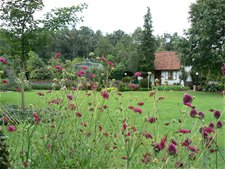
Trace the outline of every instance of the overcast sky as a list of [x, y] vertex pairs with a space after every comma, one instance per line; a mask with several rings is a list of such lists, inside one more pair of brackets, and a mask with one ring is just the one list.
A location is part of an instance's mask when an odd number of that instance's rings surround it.
[[116, 30], [120, 29], [128, 33], [132, 33], [138, 27], [142, 27], [144, 23], [143, 17], [147, 11], [147, 6], [151, 7], [150, 8], [152, 17], [154, 33], [156, 35], [161, 35], [164, 33], [171, 33], [178, 32], [179, 36], [183, 34], [183, 30], [188, 28], [191, 25], [188, 21], [188, 16], [189, 7], [191, 3], [195, 2], [195, 0], [43, 0], [45, 7], [44, 11], [50, 11], [51, 8], [68, 6], [75, 5], [79, 4], [84, 2], [88, 4], [88, 8], [83, 12], [84, 22], [79, 25], [90, 27], [93, 31], [100, 30], [106, 33], [111, 33]]

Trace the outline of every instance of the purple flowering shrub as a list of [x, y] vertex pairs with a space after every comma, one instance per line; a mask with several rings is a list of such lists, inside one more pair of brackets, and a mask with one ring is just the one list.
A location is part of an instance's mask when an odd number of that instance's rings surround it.
[[[73, 73], [56, 65], [55, 69], [61, 73], [62, 80], [54, 80], [53, 83], [61, 83], [61, 91], [51, 90], [37, 93], [44, 105], [41, 112], [35, 112], [35, 106], [32, 104], [33, 112], [32, 122], [16, 122], [5, 114], [4, 119], [8, 124], [4, 127], [8, 131], [11, 159], [14, 166], [20, 168], [126, 168], [215, 168], [219, 162], [224, 165], [223, 156], [223, 150], [219, 148], [218, 140], [218, 136], [223, 125], [222, 117], [223, 111], [210, 109], [210, 112], [204, 113], [194, 103], [194, 98], [191, 94], [186, 94], [180, 99], [182, 104], [180, 112], [178, 111], [176, 119], [167, 119], [163, 118], [164, 110], [160, 110], [161, 106], [167, 98], [163, 95], [159, 95], [157, 90], [149, 92], [143, 93], [141, 98], [137, 97], [133, 91], [129, 92], [127, 97], [122, 93], [115, 91], [107, 92], [109, 72], [113, 70], [114, 64], [103, 58], [99, 60], [106, 65], [107, 72], [105, 78], [101, 81], [95, 81], [95, 77], [100, 75], [86, 76], [88, 70], [84, 67]], [[70, 86], [65, 86], [64, 82], [69, 79], [75, 80]], [[88, 86], [91, 90], [84, 91], [83, 88]], [[209, 116], [212, 121], [204, 120]], [[141, 75], [139, 71], [135, 76]], [[137, 86], [131, 86], [133, 90]], [[96, 90], [101, 87], [101, 91]]]

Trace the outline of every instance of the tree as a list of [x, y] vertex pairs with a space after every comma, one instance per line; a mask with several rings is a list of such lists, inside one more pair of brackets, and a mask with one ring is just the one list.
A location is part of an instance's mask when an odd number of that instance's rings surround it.
[[45, 13], [45, 19], [41, 22], [44, 24], [44, 28], [48, 29], [49, 30], [58, 30], [66, 28], [70, 28], [73, 29], [75, 28], [77, 23], [81, 21], [83, 21], [83, 17], [78, 17], [77, 13], [81, 12], [85, 9], [87, 8], [87, 4], [83, 3], [79, 5], [70, 6], [72, 7], [67, 7], [52, 9], [50, 13], [49, 11], [46, 15]]
[[101, 56], [100, 57], [112, 54], [114, 49], [113, 45], [111, 44], [108, 38], [104, 37], [100, 37], [100, 38], [97, 44], [95, 52], [97, 56]]
[[14, 54], [19, 56], [19, 61], [21, 76], [21, 81], [22, 81], [21, 85], [22, 91], [21, 90], [22, 106], [22, 110], [25, 111], [25, 106], [24, 85], [24, 77], [23, 73], [25, 72], [28, 53], [31, 41], [28, 40], [30, 40], [32, 36], [33, 30], [35, 30], [37, 23], [34, 19], [34, 14], [37, 10], [41, 10], [43, 6], [43, 4], [42, 0], [34, 0], [30, 1], [14, 0], [9, 1], [7, 0], [2, 0], [1, 4], [0, 13], [0, 19], [4, 21], [4, 26], [1, 27], [5, 28], [4, 27], [9, 31], [8, 34], [10, 39], [11, 37], [11, 41], [14, 41], [15, 47], [14, 45], [12, 49], [14, 53]]
[[[28, 57], [28, 53], [34, 46], [32, 45], [34, 41], [35, 33], [37, 33], [40, 29], [45, 30], [51, 30], [55, 32], [61, 29], [71, 27], [75, 27], [76, 23], [82, 19], [75, 14], [78, 12], [80, 12], [87, 7], [86, 4], [83, 4], [76, 6], [61, 8], [56, 9], [51, 11], [51, 13], [47, 13], [45, 19], [41, 21], [34, 20], [34, 13], [39, 10], [44, 6], [42, 0], [2, 0], [0, 3], [1, 8], [0, 9], [0, 19], [4, 22], [2, 27], [9, 31], [6, 34], [14, 46], [12, 48], [12, 55], [18, 56], [19, 60], [20, 70], [20, 74], [22, 83], [21, 87], [22, 107], [23, 111], [25, 111], [24, 85], [24, 79], [25, 81], [24, 74], [28, 72], [26, 72], [26, 66]], [[42, 22], [44, 26], [43, 28], [38, 27], [38, 22]]]
[[126, 33], [121, 30], [116, 30], [118, 31], [114, 31], [113, 33], [107, 35], [107, 36], [109, 39], [112, 45], [115, 46], [123, 36], [123, 35]]
[[224, 11], [225, 11], [225, 0], [213, 0], [215, 1], [207, 0], [197, 0], [196, 3], [191, 5], [189, 14], [190, 14], [191, 27], [187, 33], [187, 39], [183, 41], [186, 45], [182, 50], [186, 52], [181, 53], [183, 62], [187, 65], [190, 65], [199, 72], [203, 72], [206, 76], [209, 72], [212, 75], [216, 75], [220, 74], [221, 68], [220, 70], [221, 66], [225, 61], [225, 15]]
[[148, 6], [146, 15], [144, 17], [144, 24], [142, 33], [142, 37], [140, 47], [140, 57], [139, 70], [142, 71], [146, 72], [150, 70], [153, 70], [154, 68], [155, 51], [156, 49], [155, 41], [154, 37], [152, 33], [153, 32], [152, 25], [152, 20], [150, 10], [150, 9]]
[[168, 33], [164, 33], [162, 36], [158, 36], [156, 37], [157, 47], [157, 51], [175, 51], [177, 50], [177, 46], [178, 42], [180, 39], [180, 38], [177, 33], [172, 34], [172, 35]]

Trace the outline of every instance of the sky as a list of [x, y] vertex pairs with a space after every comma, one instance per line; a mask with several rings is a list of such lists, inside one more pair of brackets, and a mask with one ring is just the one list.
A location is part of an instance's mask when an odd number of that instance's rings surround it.
[[88, 3], [88, 7], [82, 14], [84, 17], [84, 22], [80, 23], [79, 26], [86, 26], [90, 27], [94, 31], [100, 30], [104, 33], [111, 33], [119, 29], [127, 33], [133, 33], [137, 27], [143, 27], [144, 21], [143, 17], [147, 12], [147, 6], [150, 7], [150, 11], [152, 16], [154, 35], [161, 35], [165, 33], [169, 33], [171, 34], [176, 32], [180, 35], [183, 35], [185, 29], [187, 29], [190, 27], [190, 23], [188, 21], [189, 14], [188, 13], [190, 4], [197, 0], [43, 0], [45, 7], [43, 11], [45, 12], [49, 11], [53, 8], [75, 5], [82, 3]]

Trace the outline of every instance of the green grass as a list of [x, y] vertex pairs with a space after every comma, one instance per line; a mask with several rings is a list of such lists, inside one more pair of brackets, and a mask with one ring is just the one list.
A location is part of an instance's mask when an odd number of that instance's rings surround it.
[[[181, 91], [164, 91], [166, 92], [159, 91], [155, 97], [155, 102], [153, 97], [149, 97], [149, 92], [122, 92], [120, 96], [118, 93], [110, 93], [110, 98], [107, 100], [102, 99], [99, 92], [92, 93], [92, 97], [85, 96], [85, 92], [82, 92], [77, 99], [77, 104], [83, 108], [88, 107], [88, 103], [93, 102], [94, 97], [98, 101], [100, 105], [108, 105], [109, 109], [108, 109], [107, 113], [100, 114], [101, 118], [100, 124], [105, 124], [105, 131], [118, 133], [120, 131], [122, 120], [126, 119], [139, 129], [140, 129], [143, 123], [144, 118], [153, 116], [155, 104], [157, 104], [157, 115], [160, 122], [158, 126], [155, 126], [158, 134], [157, 142], [163, 135], [168, 134], [176, 139], [177, 138], [182, 137], [182, 141], [186, 136], [179, 136], [174, 129], [181, 128], [185, 128], [190, 129], [194, 131], [198, 130], [198, 126], [200, 123], [198, 119], [193, 119], [189, 118], [189, 113], [190, 108], [187, 108], [183, 105], [182, 100], [183, 94], [187, 92]], [[194, 92], [190, 91], [186, 93], [188, 93], [195, 97], [193, 104], [197, 109], [199, 111], [205, 112], [206, 117], [204, 120], [205, 124], [207, 124], [213, 120], [216, 121], [213, 117], [212, 112], [209, 112], [209, 109], [214, 109], [222, 111], [224, 110], [224, 97], [216, 93]], [[64, 105], [68, 104], [67, 103], [66, 93], [70, 93], [70, 91], [63, 93], [66, 95], [62, 96], [59, 91], [54, 91], [53, 93], [49, 94], [46, 93], [48, 91], [30, 91], [26, 93], [26, 105], [32, 104], [36, 105], [40, 108], [45, 107], [45, 102], [49, 101], [48, 97], [52, 98], [56, 96], [64, 98]], [[0, 96], [0, 101], [3, 105], [10, 104], [14, 104], [18, 105], [21, 103], [20, 98], [20, 93], [12, 92], [3, 92]], [[143, 101], [145, 104], [141, 107], [143, 112], [140, 116], [132, 111], [126, 108], [131, 105], [135, 107], [139, 101]], [[219, 141], [219, 145], [224, 148], [225, 146], [223, 139], [225, 131], [224, 128], [220, 130], [220, 132], [218, 139]], [[82, 112], [83, 116], [82, 121], [88, 121], [90, 118], [90, 114], [87, 110], [86, 112]], [[144, 131], [152, 131], [153, 129], [151, 125], [147, 125], [149, 126], [145, 126]], [[48, 96], [41, 97], [36, 94], [38, 92], [45, 92]], [[200, 136], [196, 137], [194, 133], [191, 136], [194, 141], [198, 142]], [[141, 154], [147, 148], [143, 147], [137, 152]], [[179, 127], [178, 118], [182, 118], [183, 122]], [[166, 97], [161, 101], [157, 101], [160, 96]], [[220, 165], [224, 165], [223, 161], [220, 158]], [[118, 120], [110, 121], [113, 117]], [[124, 144], [119, 141], [118, 146]], [[169, 126], [164, 125], [164, 123], [169, 123]], [[151, 145], [146, 144], [151, 148], [152, 149]], [[224, 120], [224, 115], [221, 119]], [[119, 154], [120, 156], [125, 155], [123, 154]], [[122, 166], [119, 167], [123, 168]]]

